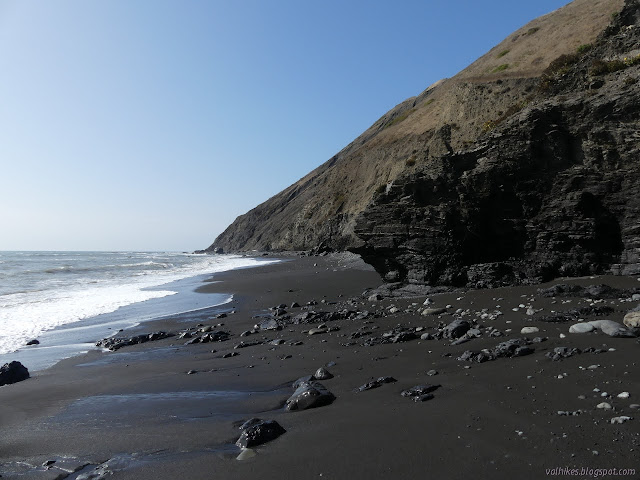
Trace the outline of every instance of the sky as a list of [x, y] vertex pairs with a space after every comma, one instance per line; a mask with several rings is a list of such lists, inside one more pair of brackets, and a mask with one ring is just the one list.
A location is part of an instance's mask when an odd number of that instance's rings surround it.
[[293, 0], [0, 0], [0, 250], [133, 250], [190, 251], [207, 247], [235, 218], [273, 196], [333, 156], [394, 106], [438, 80], [455, 74], [527, 22], [564, 5], [567, 0], [512, 1], [327, 0], [320, 2]]

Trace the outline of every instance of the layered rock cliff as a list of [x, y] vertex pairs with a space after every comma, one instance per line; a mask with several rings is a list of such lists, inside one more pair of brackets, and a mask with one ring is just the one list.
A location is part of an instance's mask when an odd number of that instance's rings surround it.
[[579, 0], [531, 22], [453, 78], [441, 81], [390, 111], [341, 152], [295, 184], [239, 218], [217, 238], [209, 250], [220, 247], [226, 251], [259, 250], [349, 249], [357, 251], [390, 280], [477, 286], [538, 280], [558, 275], [601, 272], [610, 269], [623, 274], [638, 271], [640, 244], [638, 217], [638, 89], [638, 0], [605, 0]]
[[489, 286], [545, 280], [560, 275], [583, 275], [610, 271], [626, 274], [640, 274], [640, 89], [637, 82], [640, 76], [640, 2], [628, 1], [626, 7], [593, 47], [555, 63], [542, 77], [536, 99], [499, 125], [488, 125], [492, 132], [467, 151], [448, 154], [426, 162], [413, 172], [399, 177], [377, 196], [358, 219], [355, 232], [366, 244], [358, 251], [390, 280], [406, 280], [420, 283]]

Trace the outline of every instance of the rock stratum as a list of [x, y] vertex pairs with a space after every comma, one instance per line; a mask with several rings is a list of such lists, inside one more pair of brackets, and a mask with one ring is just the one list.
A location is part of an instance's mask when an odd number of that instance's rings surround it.
[[561, 275], [580, 275], [609, 272], [621, 274], [640, 274], [640, 97], [640, 5], [638, 0], [577, 0], [526, 25], [453, 78], [443, 80], [391, 110], [341, 152], [290, 187], [234, 221], [208, 248], [227, 251], [332, 249], [356, 251], [390, 281], [482, 287], [535, 282]]

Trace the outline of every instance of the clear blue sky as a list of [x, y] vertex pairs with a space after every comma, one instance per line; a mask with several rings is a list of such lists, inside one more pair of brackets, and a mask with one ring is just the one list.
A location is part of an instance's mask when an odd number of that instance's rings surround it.
[[161, 0], [57, 1], [0, 0], [0, 250], [191, 250], [208, 246], [234, 218], [274, 195], [334, 155], [394, 105], [418, 93], [438, 79], [452, 76], [529, 20], [567, 4], [567, 0], [509, 1], [328, 0], [315, 2], [295, 0]]

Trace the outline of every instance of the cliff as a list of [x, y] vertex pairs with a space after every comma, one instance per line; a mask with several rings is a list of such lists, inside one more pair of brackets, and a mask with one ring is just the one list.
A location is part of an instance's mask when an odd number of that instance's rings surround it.
[[613, 270], [618, 273], [638, 272], [640, 241], [638, 237], [638, 87], [638, 2], [577, 0], [562, 8], [529, 23], [453, 78], [444, 80], [392, 109], [342, 151], [302, 179], [238, 219], [209, 246], [227, 251], [260, 250], [350, 249], [358, 252], [390, 280], [477, 286], [540, 280], [558, 275], [573, 275]]

